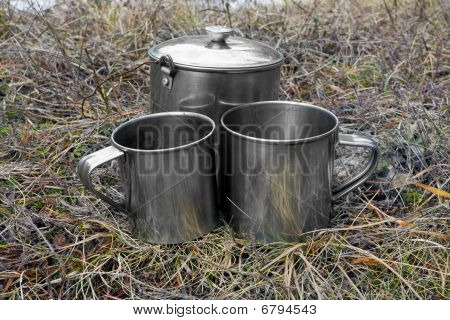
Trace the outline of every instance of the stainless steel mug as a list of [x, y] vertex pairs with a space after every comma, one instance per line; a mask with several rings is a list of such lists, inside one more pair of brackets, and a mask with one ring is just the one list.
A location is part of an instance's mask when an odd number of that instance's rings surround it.
[[[374, 140], [358, 135], [342, 134], [338, 135], [338, 119], [333, 113], [317, 106], [301, 103], [285, 101], [266, 101], [248, 104], [230, 109], [222, 115], [221, 122], [226, 132], [224, 139], [226, 151], [224, 181], [224, 201], [231, 225], [238, 233], [255, 239], [269, 242], [278, 241], [294, 241], [300, 239], [299, 234], [317, 229], [328, 227], [332, 216], [332, 202], [347, 193], [365, 181], [375, 169], [379, 156], [379, 150]], [[349, 146], [370, 148], [371, 152], [368, 162], [364, 169], [353, 177], [333, 190], [332, 186], [334, 157], [336, 144]]]
[[[181, 112], [169, 112], [145, 116], [126, 122], [115, 129], [111, 137], [112, 145], [82, 158], [78, 166], [78, 172], [80, 179], [86, 187], [98, 197], [116, 208], [127, 213], [134, 234], [142, 240], [153, 243], [170, 244], [192, 240], [208, 233], [213, 229], [217, 222], [216, 211], [217, 213], [215, 178], [215, 156], [212, 146], [212, 135], [215, 129], [214, 121], [206, 116], [197, 113]], [[91, 172], [99, 166], [117, 158], [123, 183], [124, 203], [118, 203], [105, 194], [94, 188], [91, 178]]]

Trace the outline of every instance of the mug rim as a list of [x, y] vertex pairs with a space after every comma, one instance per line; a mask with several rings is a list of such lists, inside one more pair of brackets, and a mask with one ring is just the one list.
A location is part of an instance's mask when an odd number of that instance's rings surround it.
[[[339, 124], [339, 120], [336, 115], [332, 112], [322, 107], [317, 106], [312, 104], [295, 101], [287, 101], [274, 100], [270, 101], [262, 101], [243, 104], [225, 111], [221, 117], [221, 125], [231, 134], [239, 138], [249, 140], [255, 142], [273, 144], [292, 144], [305, 143], [314, 141], [319, 140], [330, 135], [338, 129]], [[259, 138], [246, 135], [238, 132], [228, 127], [224, 120], [227, 115], [237, 110], [242, 109], [249, 108], [254, 106], [263, 105], [267, 104], [272, 105], [289, 105], [297, 107], [305, 107], [319, 110], [331, 116], [335, 121], [333, 128], [326, 132], [321, 134], [305, 138], [285, 139], [271, 139]]]
[[[207, 116], [197, 113], [192, 112], [174, 111], [169, 112], [163, 112], [146, 115], [131, 119], [121, 124], [112, 131], [111, 138], [111, 142], [113, 146], [125, 152], [146, 153], [162, 153], [167, 152], [176, 151], [188, 148], [198, 144], [209, 138], [214, 132], [216, 127], [213, 120]], [[119, 130], [131, 124], [150, 118], [168, 117], [169, 116], [184, 117], [188, 116], [205, 120], [211, 125], [211, 129], [206, 135], [201, 138], [187, 144], [180, 145], [175, 147], [159, 149], [151, 149], [149, 150], [132, 148], [126, 147], [120, 144], [115, 140], [115, 136]]]

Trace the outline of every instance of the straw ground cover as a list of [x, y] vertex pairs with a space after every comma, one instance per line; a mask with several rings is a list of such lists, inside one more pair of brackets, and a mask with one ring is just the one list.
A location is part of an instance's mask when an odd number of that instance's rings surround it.
[[[288, 1], [277, 6], [248, 4], [237, 9], [219, 4], [159, 1], [125, 5], [100, 1], [70, 1], [43, 12], [16, 12], [3, 0], [0, 6], [0, 297], [4, 299], [67, 299], [179, 298], [334, 299], [446, 299], [449, 294], [448, 233], [449, 131], [449, 5], [447, 1]], [[303, 243], [259, 244], [236, 237], [225, 225], [199, 240], [180, 245], [165, 246], [142, 243], [130, 235], [125, 215], [108, 206], [85, 190], [74, 172], [81, 156], [108, 145], [110, 132], [117, 124], [148, 111], [151, 87], [146, 50], [152, 45], [176, 36], [199, 33], [205, 24], [231, 24], [239, 35], [267, 42], [285, 54], [286, 62], [282, 70], [280, 98], [308, 101], [333, 111], [340, 117], [342, 133], [362, 132], [376, 137], [383, 152], [375, 176], [358, 189], [337, 202], [331, 228], [308, 236]], [[100, 170], [95, 180], [116, 198], [121, 192], [113, 164]], [[356, 167], [347, 152], [341, 148], [340, 178], [345, 178]]]

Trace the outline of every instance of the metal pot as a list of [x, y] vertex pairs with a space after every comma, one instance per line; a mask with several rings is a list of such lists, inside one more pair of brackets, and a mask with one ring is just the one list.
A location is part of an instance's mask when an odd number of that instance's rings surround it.
[[[217, 164], [223, 153], [220, 135], [220, 118], [225, 111], [240, 104], [259, 101], [278, 99], [278, 92], [281, 66], [283, 62], [283, 55], [269, 46], [256, 41], [239, 37], [231, 37], [232, 29], [219, 26], [210, 26], [205, 28], [207, 35], [189, 36], [172, 39], [162, 43], [152, 48], [148, 51], [151, 60], [155, 62], [151, 68], [151, 113], [157, 113], [171, 111], [183, 111], [199, 113], [210, 117], [217, 124], [215, 143], [218, 154], [217, 159]], [[218, 174], [217, 178], [218, 194], [222, 194], [222, 166], [217, 167]], [[221, 206], [221, 197], [218, 204]]]
[[190, 36], [171, 39], [152, 48], [148, 52], [151, 60], [157, 62], [151, 66], [151, 112], [156, 113], [170, 111], [189, 111], [207, 115], [219, 125], [221, 115], [228, 109], [234, 106], [249, 102], [277, 99], [281, 65], [283, 61], [283, 55], [265, 44], [255, 41], [238, 37], [230, 37], [233, 29], [217, 26], [206, 27], [207, 35]]

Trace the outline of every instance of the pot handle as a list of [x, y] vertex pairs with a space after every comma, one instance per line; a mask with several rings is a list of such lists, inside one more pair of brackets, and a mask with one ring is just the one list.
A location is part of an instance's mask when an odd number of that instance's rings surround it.
[[110, 146], [97, 151], [83, 157], [80, 161], [77, 168], [77, 172], [82, 183], [93, 193], [99, 198], [121, 211], [127, 212], [126, 211], [125, 207], [121, 204], [118, 203], [103, 193], [95, 189], [91, 179], [91, 174], [94, 169], [104, 164], [113, 160], [124, 156], [124, 152], [123, 152], [112, 146]]
[[175, 65], [173, 60], [171, 56], [169, 55], [163, 55], [158, 61], [162, 74], [162, 85], [168, 89], [169, 90], [171, 90], [173, 85], [173, 77], [175, 73]]
[[358, 147], [363, 147], [371, 149], [371, 154], [367, 163], [364, 169], [359, 173], [355, 176], [349, 180], [343, 183], [334, 190], [332, 192], [332, 197], [333, 201], [341, 197], [360, 185], [368, 179], [375, 169], [379, 159], [380, 154], [379, 149], [377, 144], [374, 140], [370, 138], [357, 135], [349, 134], [340, 134], [338, 144], [340, 145]]

